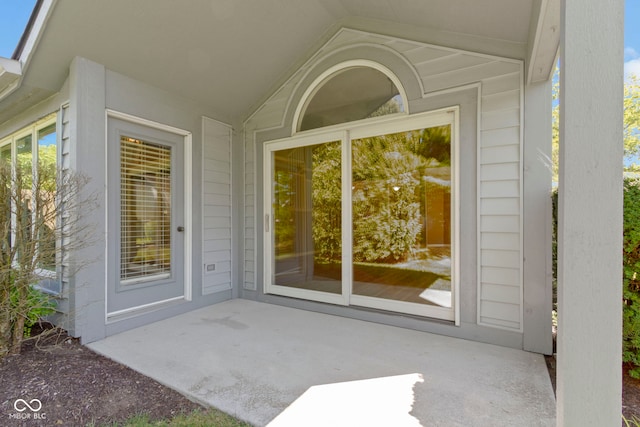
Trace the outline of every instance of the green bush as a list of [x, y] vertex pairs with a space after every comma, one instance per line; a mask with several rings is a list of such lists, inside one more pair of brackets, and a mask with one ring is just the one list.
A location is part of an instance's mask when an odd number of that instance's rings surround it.
[[25, 320], [24, 323], [24, 336], [29, 337], [31, 333], [31, 328], [42, 318], [55, 312], [55, 303], [53, 299], [36, 288], [29, 286], [27, 292], [27, 297], [21, 301], [19, 297], [19, 290], [16, 286], [11, 289], [11, 299], [12, 313], [17, 316], [23, 316]]
[[624, 183], [623, 256], [623, 361], [631, 363], [636, 367], [630, 371], [630, 375], [636, 378], [640, 378], [640, 181], [633, 179], [626, 179]]

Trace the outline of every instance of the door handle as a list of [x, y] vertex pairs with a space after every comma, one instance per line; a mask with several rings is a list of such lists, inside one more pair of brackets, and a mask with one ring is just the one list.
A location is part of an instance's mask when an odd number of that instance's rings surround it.
[[182, 232], [184, 231], [184, 227], [182, 226], [178, 226], [177, 229], [178, 232]]

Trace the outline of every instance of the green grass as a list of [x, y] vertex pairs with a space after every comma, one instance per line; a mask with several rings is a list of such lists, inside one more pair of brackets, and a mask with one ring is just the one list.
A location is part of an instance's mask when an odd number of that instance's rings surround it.
[[[206, 410], [199, 410], [186, 414], [182, 414], [168, 420], [150, 421], [148, 414], [143, 414], [137, 415], [122, 423], [114, 423], [101, 426], [104, 427], [251, 427], [251, 425], [235, 418], [225, 413], [215, 409], [210, 409]], [[89, 424], [88, 427], [94, 427], [94, 424]]]
[[632, 420], [627, 420], [626, 417], [622, 416], [623, 422], [624, 422], [626, 427], [640, 427], [640, 420], [638, 420], [635, 416], [630, 419]]

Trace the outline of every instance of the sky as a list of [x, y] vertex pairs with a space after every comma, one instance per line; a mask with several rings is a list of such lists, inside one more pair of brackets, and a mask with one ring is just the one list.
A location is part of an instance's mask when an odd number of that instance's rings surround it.
[[624, 53], [625, 69], [625, 74], [635, 74], [636, 76], [640, 76], [640, 0], [625, 0], [625, 49]]
[[[31, 12], [37, 0], [0, 0], [0, 57], [10, 58], [15, 49], [28, 21]], [[625, 38], [624, 49], [625, 73], [634, 73], [640, 77], [640, 0], [625, 0]]]
[[14, 51], [25, 28], [35, 4], [36, 0], [0, 0], [0, 57], [10, 58]]

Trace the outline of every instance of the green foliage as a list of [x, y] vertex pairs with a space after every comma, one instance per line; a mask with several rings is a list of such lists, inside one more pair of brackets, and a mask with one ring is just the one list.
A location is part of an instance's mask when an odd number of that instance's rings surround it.
[[636, 76], [632, 75], [625, 84], [624, 89], [624, 118], [623, 122], [624, 130], [624, 143], [625, 155], [636, 155], [640, 154], [640, 79]]
[[353, 256], [355, 262], [396, 262], [406, 260], [412, 252], [416, 241], [422, 228], [420, 217], [420, 188], [422, 172], [427, 165], [426, 160], [412, 151], [420, 136], [418, 130], [407, 134], [397, 134], [354, 140], [352, 148], [353, 162]]
[[[633, 160], [636, 156], [640, 154], [640, 77], [632, 75], [627, 80], [624, 85], [623, 116], [623, 121], [624, 155], [626, 160]], [[552, 111], [552, 153], [553, 179], [556, 183], [558, 179], [559, 149], [559, 132], [560, 96], [559, 77], [560, 69], [556, 66], [552, 95], [554, 103]], [[630, 171], [640, 171], [640, 165], [636, 164], [632, 164], [625, 168]]]
[[560, 70], [558, 66], [556, 66], [553, 79], [552, 92], [552, 170], [552, 178], [554, 182], [558, 182], [559, 152], [559, 115], [560, 111], [559, 96], [559, 84]]
[[[426, 210], [425, 196], [431, 187], [441, 185], [422, 179], [427, 175], [440, 171], [441, 176], [449, 176], [451, 131], [450, 125], [425, 129], [354, 140], [352, 142], [353, 257], [355, 262], [385, 262], [393, 263], [408, 260], [419, 245], [424, 224], [421, 212]], [[313, 164], [312, 189], [313, 193], [312, 224], [314, 248], [317, 260], [323, 262], [333, 262], [341, 260], [341, 222], [342, 218], [341, 163], [341, 149], [339, 141], [313, 147], [312, 160]], [[295, 219], [291, 216], [293, 211], [287, 203], [275, 202], [276, 218], [281, 219], [276, 225], [277, 247], [280, 241], [289, 242]], [[293, 183], [285, 175], [276, 177], [276, 194], [286, 194], [287, 188], [293, 188]]]
[[55, 309], [56, 305], [54, 300], [44, 293], [30, 285], [26, 290], [26, 297], [20, 298], [20, 289], [16, 287], [12, 287], [10, 298], [13, 316], [22, 316], [24, 319], [24, 336], [29, 337], [31, 332], [31, 328], [41, 319], [46, 316], [55, 313]]
[[634, 378], [640, 378], [640, 181], [626, 179], [624, 185], [624, 215], [623, 224], [624, 228], [623, 239], [623, 361], [631, 363], [636, 367], [629, 372]]
[[341, 142], [332, 142], [314, 147], [312, 156], [313, 166], [312, 189], [313, 199], [312, 220], [312, 230], [316, 254], [316, 259], [326, 262], [341, 260], [341, 232], [342, 214], [341, 169]]

